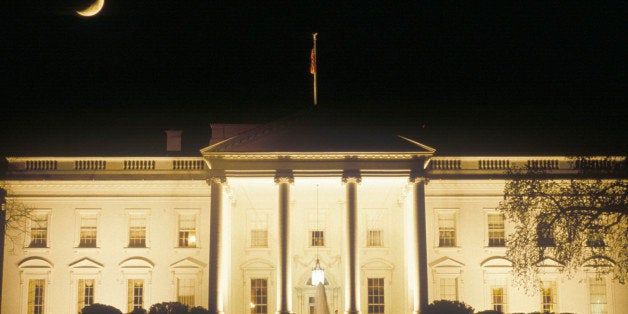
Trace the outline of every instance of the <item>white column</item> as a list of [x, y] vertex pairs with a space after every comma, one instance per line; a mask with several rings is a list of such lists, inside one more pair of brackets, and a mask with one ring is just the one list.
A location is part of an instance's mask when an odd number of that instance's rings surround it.
[[346, 187], [346, 212], [345, 257], [345, 313], [350, 314], [359, 313], [359, 290], [360, 286], [358, 257], [357, 246], [357, 231], [358, 227], [357, 220], [357, 185], [361, 180], [359, 170], [347, 171], [343, 174], [342, 181]]
[[289, 206], [290, 200], [290, 185], [295, 181], [291, 171], [278, 171], [275, 177], [275, 182], [278, 186], [278, 219], [279, 241], [279, 254], [277, 287], [278, 307], [277, 313], [282, 314], [287, 314], [292, 313], [291, 274], [292, 270], [291, 265], [290, 234], [290, 210]]
[[427, 266], [426, 234], [425, 191], [426, 178], [412, 175], [410, 179], [413, 189], [413, 221], [412, 225], [414, 237], [413, 246], [416, 250], [415, 252], [416, 259], [414, 260], [416, 273], [414, 292], [414, 313], [420, 313], [428, 304], [428, 289]]
[[217, 174], [212, 174], [212, 177], [207, 181], [211, 189], [210, 224], [209, 259], [209, 288], [208, 309], [211, 314], [216, 314], [223, 313], [223, 309], [221, 280], [223, 259], [222, 253], [223, 249], [221, 244], [223, 233], [223, 206], [222, 202], [223, 186], [226, 182], [226, 178], [222, 172]]

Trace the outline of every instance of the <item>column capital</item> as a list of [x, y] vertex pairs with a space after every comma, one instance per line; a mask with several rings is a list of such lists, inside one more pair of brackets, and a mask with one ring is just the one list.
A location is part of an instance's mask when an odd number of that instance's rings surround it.
[[361, 181], [361, 175], [360, 170], [354, 169], [356, 170], [344, 170], [342, 177], [342, 183], [360, 183]]
[[210, 173], [209, 179], [206, 180], [206, 182], [209, 186], [213, 183], [225, 184], [226, 182], [226, 175], [224, 171], [225, 170], [212, 170]]
[[294, 176], [292, 170], [277, 170], [275, 174], [274, 181], [276, 184], [285, 183], [294, 183]]
[[429, 179], [423, 176], [411, 175], [409, 178], [409, 183], [414, 184], [427, 184], [429, 181]]

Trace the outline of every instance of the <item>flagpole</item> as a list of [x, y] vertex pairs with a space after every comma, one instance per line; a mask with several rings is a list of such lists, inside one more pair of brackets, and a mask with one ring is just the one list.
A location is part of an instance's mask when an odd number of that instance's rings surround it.
[[314, 104], [316, 107], [317, 103], [317, 74], [316, 53], [316, 47], [317, 33], [313, 33], [312, 35], [313, 39], [313, 46], [311, 54], [311, 67], [310, 71], [313, 76], [313, 98]]

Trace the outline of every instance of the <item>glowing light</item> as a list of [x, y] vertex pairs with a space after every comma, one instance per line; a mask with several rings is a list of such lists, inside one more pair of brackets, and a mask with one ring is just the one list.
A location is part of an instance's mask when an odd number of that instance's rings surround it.
[[315, 267], [312, 270], [311, 279], [311, 283], [314, 287], [320, 283], [325, 284], [325, 277], [324, 270], [320, 267], [320, 263], [318, 259], [317, 258]]
[[256, 305], [252, 302], [250, 302], [250, 307], [251, 309], [255, 308]]
[[89, 17], [93, 16], [100, 12], [104, 5], [104, 0], [97, 0], [87, 8], [83, 10], [79, 11], [76, 11], [76, 13], [82, 16]]
[[195, 235], [190, 235], [188, 238], [188, 242], [190, 243], [194, 243], [196, 242], [196, 238]]

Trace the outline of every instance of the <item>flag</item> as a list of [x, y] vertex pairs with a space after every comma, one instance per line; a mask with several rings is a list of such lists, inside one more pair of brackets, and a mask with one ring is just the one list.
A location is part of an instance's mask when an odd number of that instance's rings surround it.
[[311, 61], [310, 72], [311, 74], [315, 74], [316, 72], [316, 51], [314, 47], [311, 51], [310, 57]]

